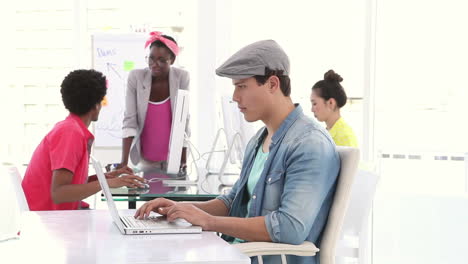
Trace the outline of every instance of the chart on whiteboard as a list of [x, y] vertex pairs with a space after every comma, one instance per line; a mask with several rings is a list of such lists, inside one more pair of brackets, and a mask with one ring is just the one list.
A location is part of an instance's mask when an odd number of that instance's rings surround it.
[[122, 141], [122, 125], [125, 109], [125, 97], [127, 78], [130, 71], [136, 68], [145, 68], [146, 64], [144, 59], [146, 52], [144, 48], [145, 36], [137, 34], [97, 34], [92, 36], [93, 56], [93, 68], [101, 72], [106, 76], [107, 82], [107, 92], [99, 117], [98, 121], [94, 123], [95, 145], [102, 147], [111, 147], [120, 146]]

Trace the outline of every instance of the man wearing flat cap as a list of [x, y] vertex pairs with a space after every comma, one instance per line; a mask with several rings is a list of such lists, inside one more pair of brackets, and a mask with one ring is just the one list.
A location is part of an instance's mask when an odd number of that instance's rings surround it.
[[[264, 40], [246, 46], [233, 55], [215, 71], [217, 75], [232, 79], [235, 89], [232, 97], [248, 122], [260, 120], [265, 124], [250, 141], [246, 148], [240, 177], [228, 194], [222, 195], [211, 201], [200, 203], [178, 203], [161, 198], [145, 203], [136, 213], [136, 217], [147, 217], [152, 210], [167, 215], [169, 220], [182, 218], [195, 225], [202, 226], [203, 230], [221, 232], [225, 240], [236, 243], [247, 241], [263, 241], [294, 244], [300, 244], [307, 240], [317, 245], [325, 225], [335, 190], [337, 177], [340, 169], [340, 160], [333, 141], [323, 127], [313, 120], [304, 115], [301, 106], [293, 103], [290, 97], [291, 89], [289, 76], [290, 68], [288, 56], [274, 40]], [[287, 263], [317, 263], [319, 258], [313, 257], [287, 256]], [[280, 256], [264, 256], [265, 263], [281, 263]]]

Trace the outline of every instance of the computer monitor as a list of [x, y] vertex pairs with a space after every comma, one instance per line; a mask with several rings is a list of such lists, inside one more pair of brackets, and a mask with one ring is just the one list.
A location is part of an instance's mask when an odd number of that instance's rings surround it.
[[[256, 131], [262, 126], [261, 122], [247, 122], [238, 107], [237, 103], [232, 100], [232, 96], [228, 95], [223, 95], [221, 98], [221, 105], [223, 120], [223, 127], [218, 130], [210, 151], [205, 167], [209, 174], [216, 174], [224, 185], [226, 181], [222, 180], [224, 175], [238, 175], [239, 171], [232, 172], [228, 167], [228, 163], [240, 168], [243, 160], [246, 147], [251, 138], [255, 135]], [[216, 160], [213, 162], [214, 153], [217, 152], [218, 145], [223, 136], [225, 139], [225, 145], [227, 146], [224, 152], [223, 160], [219, 167], [217, 165]]]
[[167, 162], [167, 174], [178, 174], [180, 167], [181, 157], [184, 140], [184, 136], [186, 128], [187, 123], [187, 119], [189, 107], [189, 92], [186, 90], [179, 90], [175, 100], [173, 111], [171, 131], [169, 145], [168, 157]]
[[256, 131], [255, 128], [254, 123], [250, 123], [246, 121], [243, 115], [238, 108], [237, 103], [232, 100], [232, 96], [226, 95], [222, 97], [222, 104], [223, 116], [224, 130], [226, 134], [226, 138], [228, 146], [232, 146], [229, 157], [230, 162], [233, 164], [237, 162], [242, 162], [244, 155], [245, 149], [249, 141]]

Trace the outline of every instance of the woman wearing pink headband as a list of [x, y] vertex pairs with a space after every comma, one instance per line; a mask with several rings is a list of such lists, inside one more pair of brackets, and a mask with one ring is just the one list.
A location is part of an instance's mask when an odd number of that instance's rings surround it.
[[[134, 70], [129, 73], [126, 95], [126, 109], [123, 124], [123, 142], [121, 163], [119, 167], [127, 165], [129, 157], [134, 166], [139, 163], [143, 166], [147, 165], [163, 169], [165, 168], [168, 151], [172, 117], [172, 111], [177, 94], [180, 89], [189, 90], [189, 72], [172, 66], [179, 52], [179, 48], [176, 42], [172, 37], [156, 32], [151, 32], [149, 37], [145, 44], [145, 48], [149, 47], [149, 53], [146, 59], [148, 64], [147, 68]], [[186, 159], [186, 145], [184, 145], [181, 162], [181, 168], [185, 169]], [[186, 132], [189, 136], [189, 126], [187, 121]]]

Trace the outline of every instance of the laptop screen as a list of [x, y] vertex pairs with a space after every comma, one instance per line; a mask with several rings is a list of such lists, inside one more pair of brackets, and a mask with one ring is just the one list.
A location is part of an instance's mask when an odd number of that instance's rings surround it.
[[91, 155], [91, 160], [94, 168], [96, 172], [98, 180], [103, 192], [110, 212], [114, 222], [118, 227], [121, 232], [124, 233], [124, 227], [119, 215], [111, 193], [101, 165], [99, 161], [98, 161], [92, 156]]

